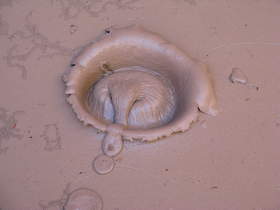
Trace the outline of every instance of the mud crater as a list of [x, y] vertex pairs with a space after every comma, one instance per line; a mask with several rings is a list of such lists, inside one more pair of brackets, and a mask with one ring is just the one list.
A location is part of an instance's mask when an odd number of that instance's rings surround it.
[[209, 72], [205, 65], [193, 59], [180, 49], [157, 34], [149, 31], [139, 26], [131, 26], [122, 28], [107, 28], [93, 43], [82, 50], [72, 63], [70, 69], [63, 77], [66, 87], [67, 100], [71, 105], [78, 118], [86, 125], [90, 125], [101, 131], [106, 133], [102, 143], [102, 149], [105, 155], [113, 157], [120, 153], [123, 147], [123, 140], [151, 142], [178, 132], [186, 131], [193, 122], [197, 120], [199, 111], [213, 115], [217, 113], [215, 94]]

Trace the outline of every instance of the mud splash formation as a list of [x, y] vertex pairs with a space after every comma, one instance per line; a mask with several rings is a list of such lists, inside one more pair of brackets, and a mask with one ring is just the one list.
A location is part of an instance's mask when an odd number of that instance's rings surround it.
[[138, 26], [130, 26], [117, 29], [113, 28], [107, 29], [98, 39], [81, 52], [72, 65], [71, 69], [64, 76], [67, 98], [78, 118], [86, 125], [90, 125], [107, 134], [103, 140], [102, 147], [104, 154], [111, 157], [116, 156], [122, 149], [124, 140], [149, 142], [168, 136], [173, 133], [186, 131], [197, 118], [199, 111], [213, 115], [217, 114], [216, 99], [212, 83], [205, 65], [196, 61], [188, 56], [181, 50], [155, 33], [150, 32]]

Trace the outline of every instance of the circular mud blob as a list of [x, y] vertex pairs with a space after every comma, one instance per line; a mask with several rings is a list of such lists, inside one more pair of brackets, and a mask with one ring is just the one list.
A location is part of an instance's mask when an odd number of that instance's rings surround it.
[[104, 175], [109, 173], [113, 170], [115, 166], [115, 162], [114, 159], [106, 155], [100, 154], [102, 155], [97, 156], [94, 160], [92, 164], [93, 170], [97, 173], [101, 175]]
[[84, 188], [80, 188], [75, 190], [69, 194], [66, 202], [64, 206], [63, 205], [63, 210], [102, 210], [103, 208], [103, 201], [101, 196], [96, 192], [90, 189]]
[[[213, 115], [217, 114], [215, 91], [209, 73], [205, 65], [193, 59], [180, 49], [157, 34], [146, 30], [138, 26], [131, 26], [122, 28], [110, 28], [110, 33], [106, 33], [99, 37], [96, 41], [81, 52], [74, 62], [76, 66], [72, 67], [63, 77], [67, 87], [66, 92], [67, 98], [78, 118], [86, 125], [90, 125], [108, 134], [104, 139], [104, 153], [110, 156], [114, 156], [120, 152], [122, 147], [120, 139], [128, 140], [154, 141], [177, 132], [186, 131], [193, 122], [197, 120], [199, 111]], [[121, 129], [111, 129], [113, 125], [120, 125]]]

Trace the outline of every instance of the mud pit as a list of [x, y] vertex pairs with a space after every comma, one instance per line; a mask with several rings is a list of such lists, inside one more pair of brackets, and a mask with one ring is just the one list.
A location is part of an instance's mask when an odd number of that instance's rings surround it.
[[[36, 1], [1, 0], [0, 5], [0, 154], [0, 210], [33, 210], [72, 208], [66, 204], [77, 189], [88, 189], [87, 193], [98, 196], [92, 200], [90, 196], [81, 196], [82, 201], [94, 203], [95, 207], [106, 210], [151, 209], [161, 210], [208, 209], [265, 209], [276, 210], [280, 208], [280, 167], [279, 138], [280, 134], [279, 79], [280, 29], [278, 29], [280, 3], [274, 0], [242, 1], [172, 0], [84, 1], [58, 0]], [[205, 64], [208, 68], [213, 81], [220, 112], [217, 116], [199, 115], [198, 121], [186, 132], [170, 136], [154, 143], [146, 144], [139, 142], [125, 142], [123, 151], [111, 162], [102, 156], [100, 146], [104, 135], [90, 126], [83, 126], [78, 120], [65, 99], [65, 86], [61, 79], [80, 51], [90, 45], [103, 29], [113, 26], [119, 28], [134, 24], [140, 25], [148, 30], [158, 33], [192, 57]], [[93, 160], [97, 157], [103, 157], [98, 163], [102, 176], [94, 170]], [[115, 169], [111, 173], [107, 173], [111, 167]]]

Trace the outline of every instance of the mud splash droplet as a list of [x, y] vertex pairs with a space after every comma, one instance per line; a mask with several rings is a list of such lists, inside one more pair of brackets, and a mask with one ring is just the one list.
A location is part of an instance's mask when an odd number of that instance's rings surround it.
[[248, 77], [245, 74], [241, 69], [234, 67], [236, 68], [232, 68], [232, 71], [230, 75], [229, 76], [229, 80], [234, 84], [240, 84], [245, 86], [249, 88], [252, 88], [258, 91], [259, 91], [260, 87], [254, 84], [249, 83]]
[[248, 79], [247, 77], [241, 69], [237, 68], [233, 68], [231, 73], [229, 77], [229, 80], [233, 83], [237, 83], [245, 85], [248, 83]]
[[70, 193], [64, 206], [63, 205], [63, 210], [102, 210], [103, 208], [103, 201], [101, 196], [96, 192], [90, 189], [84, 188], [79, 188]]
[[104, 175], [109, 173], [113, 170], [115, 166], [115, 162], [114, 159], [108, 156], [102, 154], [98, 156], [97, 156], [94, 160], [92, 165], [93, 169], [97, 173], [101, 175]]

